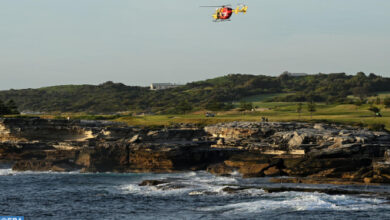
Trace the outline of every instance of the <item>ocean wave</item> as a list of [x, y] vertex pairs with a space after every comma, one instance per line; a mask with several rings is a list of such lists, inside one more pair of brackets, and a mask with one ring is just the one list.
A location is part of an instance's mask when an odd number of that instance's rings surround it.
[[118, 188], [122, 193], [127, 194], [138, 194], [143, 195], [160, 196], [177, 195], [184, 194], [188, 194], [188, 192], [192, 190], [188, 188], [173, 188], [165, 187], [164, 187], [163, 183], [162, 185], [158, 187], [154, 186], [140, 186], [137, 184], [128, 184], [120, 186]]
[[[65, 207], [72, 207], [74, 211], [83, 210], [93, 204], [92, 209], [101, 217], [101, 213], [109, 213], [117, 218], [148, 219], [153, 219], [157, 216], [173, 219], [239, 219], [280, 218], [287, 217], [291, 219], [302, 219], [307, 217], [324, 219], [329, 216], [340, 219], [347, 218], [355, 219], [364, 215], [373, 216], [379, 219], [385, 219], [389, 217], [390, 206], [387, 200], [373, 197], [369, 195], [331, 195], [313, 192], [295, 192], [291, 191], [268, 193], [260, 188], [264, 186], [264, 181], [256, 181], [234, 177], [222, 177], [214, 176], [204, 172], [198, 172], [159, 174], [150, 174], [146, 173], [132, 174], [102, 173], [92, 174], [60, 175], [70, 173], [38, 172], [46, 175], [23, 175], [36, 172], [15, 172], [10, 169], [0, 170], [0, 175], [14, 175], [12, 176], [0, 176], [4, 190], [0, 192], [0, 200], [9, 204], [19, 213], [29, 214], [36, 210], [42, 209], [45, 214], [49, 208], [51, 214], [61, 219], [58, 210], [63, 211]], [[144, 180], [160, 180], [166, 183], [155, 186], [139, 186]], [[91, 212], [85, 211], [86, 216], [90, 216]], [[40, 218], [39, 212], [35, 217]], [[118, 212], [123, 214], [115, 216]]]
[[[137, 185], [142, 181], [136, 183], [134, 182], [129, 182], [128, 184], [124, 184], [118, 187], [124, 193], [137, 194], [170, 195], [174, 194], [195, 195], [226, 195], [228, 194], [222, 190], [229, 184], [236, 184], [237, 180], [232, 177], [224, 177], [216, 176], [203, 172], [189, 172], [187, 173], [180, 173], [168, 175], [161, 174], [157, 174], [153, 180], [159, 180], [168, 182], [157, 186], [141, 186]], [[145, 180], [147, 176], [144, 177], [143, 180]]]
[[11, 169], [0, 169], [0, 176], [4, 176], [11, 175], [15, 172], [11, 170], [13, 169], [9, 168]]
[[207, 184], [207, 183], [218, 184], [234, 184], [238, 183], [237, 177], [238, 178], [240, 177], [236, 176], [219, 176], [213, 175], [209, 173], [203, 172], [199, 172], [195, 174], [197, 175], [192, 176], [191, 179], [187, 179], [190, 181], [194, 183]]
[[333, 210], [342, 211], [361, 210], [376, 209], [383, 208], [386, 201], [378, 198], [363, 198], [354, 196], [340, 195], [329, 195], [321, 193], [284, 192], [282, 193], [263, 194], [265, 195], [254, 201], [229, 204], [220, 206], [212, 206], [200, 208], [199, 211], [211, 212], [210, 211], [222, 212], [227, 215], [242, 213], [259, 213], [282, 209], [284, 210], [297, 211], [308, 211], [327, 210], [325, 211]]
[[0, 176], [13, 175], [33, 174], [83, 174], [79, 171], [61, 172], [53, 171], [15, 171], [10, 168], [6, 169], [0, 169]]

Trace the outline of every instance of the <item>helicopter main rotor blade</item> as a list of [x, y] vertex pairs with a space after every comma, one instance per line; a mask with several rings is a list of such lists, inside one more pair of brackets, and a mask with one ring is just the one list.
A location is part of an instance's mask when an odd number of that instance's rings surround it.
[[232, 6], [230, 4], [228, 5], [224, 5], [220, 6], [222, 5], [216, 6], [199, 6], [202, 7], [219, 7]]

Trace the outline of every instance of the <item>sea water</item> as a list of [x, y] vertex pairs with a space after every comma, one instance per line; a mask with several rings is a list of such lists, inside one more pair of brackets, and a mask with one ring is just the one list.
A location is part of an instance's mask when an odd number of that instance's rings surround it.
[[[10, 169], [0, 169], [0, 216], [23, 216], [27, 219], [390, 219], [390, 204], [388, 199], [384, 197], [368, 195], [330, 195], [322, 193], [294, 192], [266, 193], [261, 187], [277, 187], [336, 188], [377, 192], [385, 192], [390, 190], [390, 186], [348, 186], [326, 185], [307, 185], [270, 183], [268, 178], [255, 178], [243, 179], [238, 174], [227, 177], [215, 176], [205, 172], [190, 172], [163, 174], [155, 174], [149, 173], [141, 174], [127, 173], [129, 174], [103, 173], [87, 174], [76, 172], [66, 173], [44, 172], [14, 172]], [[157, 186], [139, 186], [142, 180], [166, 180], [168, 183]], [[234, 193], [224, 192], [223, 187], [240, 187], [248, 188]]]

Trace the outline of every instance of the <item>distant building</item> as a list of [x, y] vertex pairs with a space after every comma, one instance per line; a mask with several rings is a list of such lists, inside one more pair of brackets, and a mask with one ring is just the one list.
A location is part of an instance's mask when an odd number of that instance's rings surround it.
[[280, 75], [287, 75], [293, 77], [299, 77], [306, 76], [309, 74], [305, 73], [291, 73], [287, 71], [284, 72]]
[[152, 83], [150, 86], [150, 90], [160, 90], [172, 88], [178, 87], [183, 85], [180, 84], [168, 83]]

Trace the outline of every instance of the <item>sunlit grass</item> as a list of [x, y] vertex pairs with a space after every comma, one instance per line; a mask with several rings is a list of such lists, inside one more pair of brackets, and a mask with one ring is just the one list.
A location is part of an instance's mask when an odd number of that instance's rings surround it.
[[130, 112], [119, 115], [91, 115], [80, 113], [64, 113], [41, 115], [25, 115], [22, 117], [34, 117], [38, 116], [42, 118], [51, 119], [65, 119], [69, 117], [71, 119], [97, 120], [111, 120], [124, 123], [135, 126], [167, 126], [180, 123], [204, 125], [226, 122], [237, 121], [261, 121], [262, 117], [266, 117], [271, 121], [291, 121], [314, 122], [320, 121], [327, 122], [331, 122], [356, 125], [362, 125], [367, 126], [377, 124], [384, 124], [389, 131], [390, 129], [390, 108], [386, 108], [382, 105], [377, 105], [381, 110], [382, 117], [374, 117], [373, 113], [369, 111], [370, 105], [366, 104], [359, 106], [348, 104], [333, 104], [327, 105], [324, 103], [316, 103], [316, 111], [311, 116], [307, 109], [307, 104], [302, 102], [302, 114], [297, 113], [297, 103], [277, 102], [260, 102], [255, 111], [247, 111], [241, 112], [237, 110], [233, 110], [225, 112], [214, 112], [216, 117], [205, 117], [205, 110], [187, 114], [161, 115], [131, 116]]
[[366, 105], [357, 107], [353, 105], [333, 105], [317, 104], [317, 111], [310, 115], [310, 113], [305, 110], [306, 106], [304, 103], [302, 113], [299, 115], [296, 111], [296, 103], [288, 103], [290, 104], [278, 105], [281, 107], [266, 110], [251, 112], [241, 112], [237, 111], [223, 112], [218, 112], [215, 117], [207, 117], [203, 114], [168, 115], [127, 116], [118, 118], [116, 121], [124, 122], [130, 125], [141, 125], [145, 126], [160, 125], [167, 125], [179, 123], [187, 123], [205, 125], [223, 122], [240, 121], [261, 121], [263, 117], [267, 117], [271, 121], [293, 121], [312, 122], [321, 121], [357, 125], [362, 125], [366, 126], [376, 124], [384, 124], [390, 131], [390, 110], [383, 108], [382, 113], [383, 117], [374, 117], [374, 114], [368, 110], [369, 105]]

